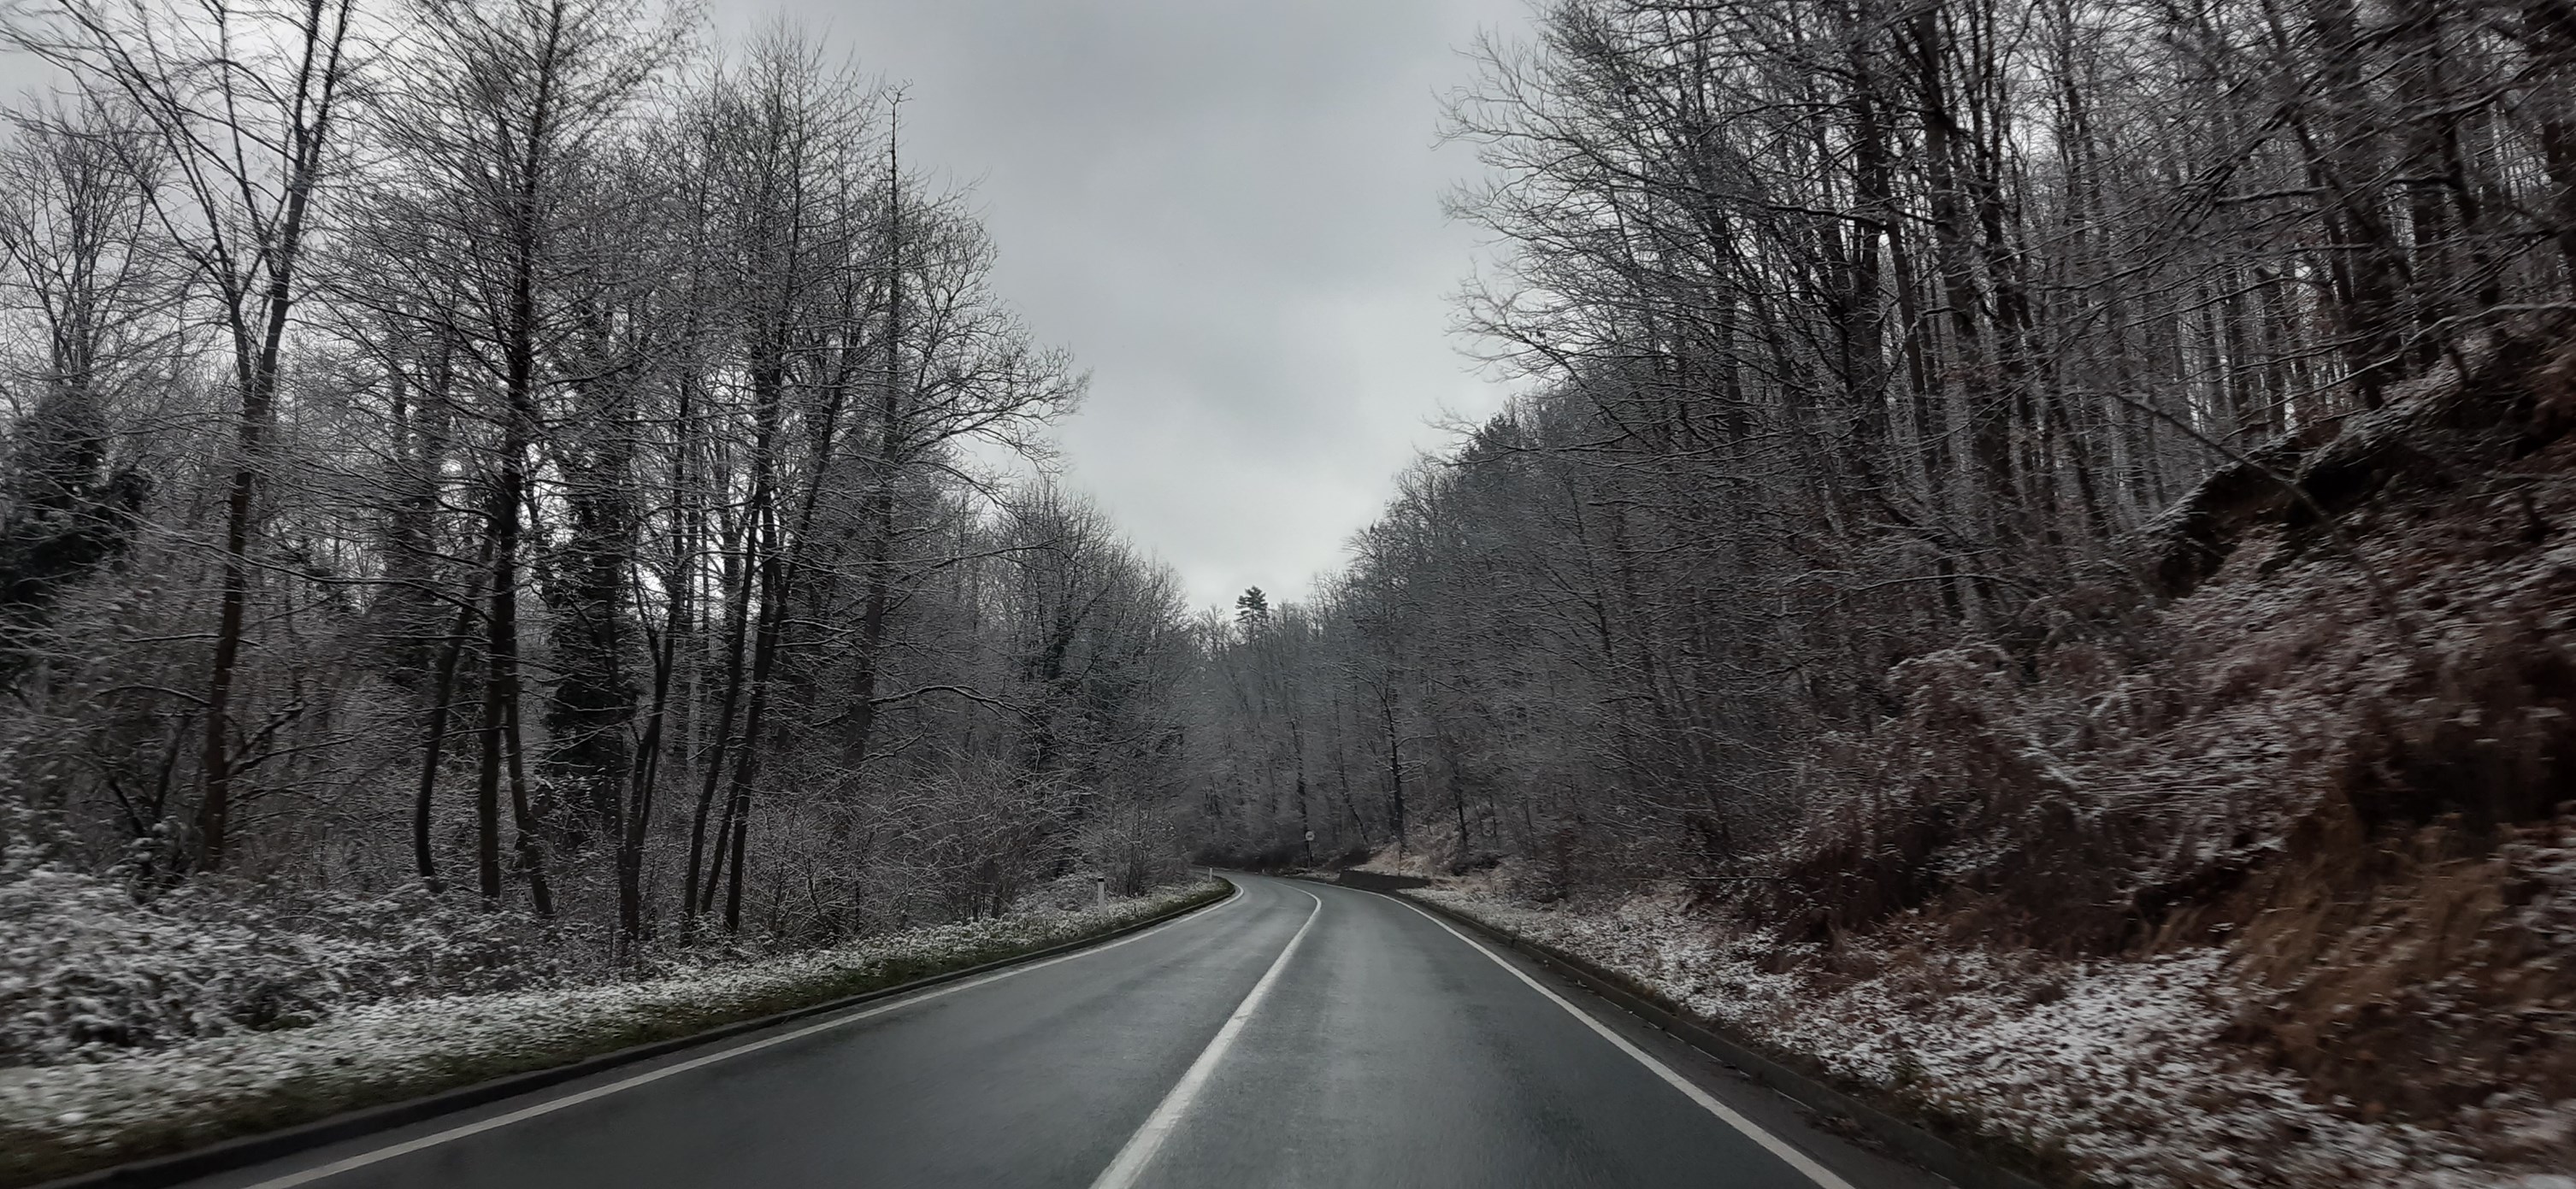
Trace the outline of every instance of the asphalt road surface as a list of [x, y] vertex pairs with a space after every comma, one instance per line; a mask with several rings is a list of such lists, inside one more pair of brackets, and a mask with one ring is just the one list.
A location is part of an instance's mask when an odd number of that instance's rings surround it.
[[1108, 944], [836, 1015], [811, 1019], [199, 1183], [205, 1188], [544, 1187], [1062, 1186], [1071, 1189], [1290, 1186], [1719, 1186], [1746, 1189], [1923, 1189], [1944, 1183], [1856, 1147], [1809, 1122], [1796, 1106], [1591, 996], [1392, 897], [1296, 881], [1236, 876], [1241, 893], [1224, 903]]

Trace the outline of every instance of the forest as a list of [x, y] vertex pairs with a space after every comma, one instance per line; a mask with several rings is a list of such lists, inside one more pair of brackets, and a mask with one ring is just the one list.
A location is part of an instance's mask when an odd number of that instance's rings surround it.
[[12, 19], [10, 37], [69, 81], [59, 95], [13, 109], [0, 200], [10, 313], [8, 463], [0, 491], [0, 850], [15, 875], [50, 864], [157, 898], [189, 887], [230, 898], [412, 895], [578, 924], [599, 954], [714, 933], [809, 944], [907, 922], [993, 914], [1078, 862], [1132, 891], [1176, 874], [1183, 852], [1160, 808], [1174, 784], [1172, 693], [1192, 659], [1174, 584], [1079, 497], [1046, 481], [1047, 427], [1080, 400], [1085, 380], [1064, 351], [1035, 342], [988, 280], [995, 253], [966, 206], [902, 156], [902, 94], [792, 29], [716, 46], [682, 13], [627, 0], [429, 1], [379, 13], [354, 2], [142, 6], [78, 1]]
[[[2338, 588], [2341, 627], [2412, 666], [2462, 664], [2444, 601], [2406, 588], [2424, 575], [2381, 555], [2391, 524], [2346, 515], [2414, 463], [2510, 503], [2516, 533], [2555, 534], [2543, 488], [2447, 460], [2421, 409], [2465, 387], [2481, 427], [2534, 414], [2522, 392], [2564, 337], [2576, 256], [2576, 142], [2569, 130], [2576, 8], [2437, 0], [2165, 3], [1723, 4], [1600, 0], [1551, 6], [1536, 41], [1483, 46], [1480, 81], [1453, 98], [1447, 135], [1477, 144], [1495, 173], [1451, 201], [1510, 250], [1463, 294], [1462, 327], [1493, 363], [1532, 380], [1532, 393], [1403, 476], [1402, 491], [1316, 598], [1275, 608], [1256, 590], [1209, 635], [1198, 703], [1224, 718], [1207, 812], [1244, 858], [1305, 863], [1404, 845], [1464, 867], [1513, 856], [1547, 890], [1678, 875], [1716, 886], [1789, 880], [1806, 908], [1855, 924], [1970, 872], [1914, 870], [1938, 834], [2106, 791], [2069, 778], [2049, 752], [2106, 751], [2197, 708], [2148, 670], [2191, 656], [2166, 623], [2268, 516], [2298, 536], [2264, 573], [2296, 569]], [[2203, 805], [2086, 804], [2079, 816], [2128, 862], [2219, 862], [2265, 793], [2214, 762], [2195, 778]], [[2035, 738], [1974, 758], [1967, 725], [1923, 718], [2034, 701], [2091, 682], [2082, 738]], [[2098, 907], [2189, 870], [2063, 870]], [[2565, 775], [2491, 788], [2490, 821], [2547, 815]], [[2349, 455], [2329, 477], [2312, 463], [2341, 433]], [[2560, 665], [2564, 623], [2529, 620]], [[2120, 939], [2110, 917], [2087, 924], [2083, 945]]]
[[1051, 431], [1084, 397], [1085, 374], [1012, 312], [969, 196], [905, 155], [905, 92], [786, 26], [728, 44], [649, 0], [50, 0], [9, 14], [7, 38], [63, 84], [12, 109], [0, 166], [0, 899], [23, 931], [39, 895], [200, 922], [284, 921], [352, 938], [409, 919], [486, 950], [444, 986], [515, 985], [491, 972], [639, 968], [661, 954], [806, 950], [916, 924], [999, 917], [1068, 878], [1138, 895], [1202, 865], [1408, 873], [1526, 909], [1608, 912], [1625, 901], [1761, 939], [1768, 974], [1851, 980], [1859, 950], [2028, 953], [2035, 964], [2226, 956], [2227, 1040], [2369, 1124], [2576, 1099], [2576, 980], [2576, 649], [2565, 519], [2576, 507], [2576, 2], [2527, 0], [1555, 0], [1475, 46], [1441, 132], [1485, 165], [1447, 201], [1494, 246], [1458, 294], [1458, 342], [1519, 397], [1401, 475], [1395, 498], [1308, 593], [1192, 609], [1176, 576], [1057, 476]]
[[[1453, 883], [1496, 922], [1537, 931], [1715, 1017], [1786, 1035], [1849, 1080], [1987, 1103], [2053, 1081], [2063, 1093], [2001, 1112], [2033, 1135], [2132, 1135], [2070, 1165], [2118, 1184], [2394, 1184], [2343, 1121], [2521, 1133], [2454, 1156], [2569, 1167], [2576, 866], [2576, 561], [2568, 554], [2571, 300], [2576, 290], [2576, 8], [2553, 0], [1780, 0], [1572, 0], [1546, 6], [1533, 37], [1488, 39], [1442, 130], [1490, 167], [1450, 205], [1502, 248], [1461, 293], [1461, 334], [1527, 394], [1419, 466], [1314, 597], [1276, 605], [1258, 590], [1207, 632], [1195, 703], [1219, 719], [1201, 811], [1234, 862], [1366, 867]], [[2001, 1079], [1969, 1060], [1932, 1073], [1931, 1045], [2030, 1047], [1981, 1030], [2092, 985], [2107, 1002], [2077, 1029], [2151, 1015], [2137, 983], [2204, 955], [2188, 1007], [2081, 1061]], [[2178, 1100], [2232, 1104], [2190, 1123], [2145, 1122]], [[2294, 1120], [2245, 1105], [2269, 1093], [2322, 1107]], [[2265, 1171], [2211, 1172], [2229, 1149]]]

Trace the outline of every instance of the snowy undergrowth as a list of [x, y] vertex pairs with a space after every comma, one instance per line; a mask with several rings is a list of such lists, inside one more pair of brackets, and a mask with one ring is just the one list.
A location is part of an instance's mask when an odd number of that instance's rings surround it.
[[55, 866], [0, 873], [0, 1067], [104, 1060], [222, 1035], [298, 1026], [365, 1004], [388, 1000], [562, 987], [614, 977], [606, 962], [585, 959], [605, 946], [570, 944], [563, 928], [517, 913], [491, 911], [414, 888], [371, 895], [305, 895], [203, 878], [142, 903], [119, 881]]
[[1676, 893], [1571, 908], [1522, 906], [1482, 879], [1475, 884], [1411, 892], [1508, 933], [1576, 955], [1632, 979], [1703, 1020], [1916, 1111], [1932, 1113], [2062, 1159], [2089, 1184], [2157, 1189], [2222, 1186], [2576, 1189], [2562, 1162], [2576, 1138], [2576, 1105], [2502, 1096], [2485, 1109], [2478, 1134], [2356, 1118], [2350, 1103], [2312, 1102], [2300, 1077], [2247, 1060], [2224, 1041], [2238, 991], [2221, 950], [2206, 947], [2139, 960], [2062, 961], [2027, 952], [1944, 947], [1894, 928], [1873, 939], [1826, 946], [1788, 943], [1689, 911]]
[[0, 1185], [20, 1185], [534, 1070], [1079, 940], [1225, 894], [1227, 885], [1211, 881], [1077, 910], [1046, 906], [1020, 915], [911, 929], [832, 949], [738, 964], [707, 964], [625, 984], [385, 1001], [355, 1007], [308, 1026], [220, 1036], [104, 1061], [0, 1069]]

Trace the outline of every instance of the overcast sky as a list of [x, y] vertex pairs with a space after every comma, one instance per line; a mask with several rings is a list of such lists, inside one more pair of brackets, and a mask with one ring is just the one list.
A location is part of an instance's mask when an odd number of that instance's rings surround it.
[[1472, 76], [1462, 53], [1482, 27], [1516, 31], [1528, 22], [1524, 0], [710, 0], [721, 25], [740, 30], [784, 9], [856, 53], [862, 67], [907, 85], [906, 159], [973, 187], [1000, 254], [996, 283], [1042, 340], [1069, 347], [1093, 378], [1087, 407], [1060, 431], [1071, 484], [1099, 500], [1138, 544], [1178, 569], [1194, 606], [1226, 602], [1248, 584], [1299, 598], [1316, 574], [1341, 566], [1347, 541], [1390, 496], [1395, 471], [1447, 437], [1436, 425], [1445, 412], [1481, 418], [1503, 397], [1446, 334], [1452, 293], [1469, 268], [1477, 237], [1442, 218], [1441, 194], [1476, 167], [1465, 146], [1434, 147], [1440, 97]]
[[[1374, 516], [1417, 451], [1446, 444], [1449, 416], [1482, 419], [1505, 393], [1456, 348], [1449, 298], [1472, 266], [1478, 237], [1442, 217], [1441, 196], [1478, 168], [1467, 146], [1434, 147], [1442, 96], [1473, 78], [1464, 52], [1482, 29], [1517, 36], [1530, 22], [1526, 0], [704, 0], [720, 33], [737, 36], [784, 13], [854, 55], [862, 68], [905, 86], [906, 165], [970, 188], [1000, 251], [995, 283], [1042, 341], [1068, 347], [1093, 379], [1087, 404], [1059, 433], [1070, 484], [1099, 501], [1138, 545], [1178, 570], [1194, 607], [1226, 603], [1250, 584], [1293, 599], [1345, 561], [1348, 538]], [[14, 54], [0, 61], [6, 93], [39, 83], [42, 73]]]

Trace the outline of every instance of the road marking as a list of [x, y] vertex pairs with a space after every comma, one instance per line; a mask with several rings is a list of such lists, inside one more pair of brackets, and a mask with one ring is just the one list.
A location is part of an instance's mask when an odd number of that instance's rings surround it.
[[1684, 1094], [1707, 1111], [1797, 1170], [1822, 1189], [1854, 1189], [1849, 1183], [1802, 1152], [1723, 1103], [1686, 1078], [1487, 947], [1417, 905], [1398, 897], [1392, 897], [1497, 964]]
[[1322, 899], [1302, 890], [1316, 905], [1281, 953], [1145, 1123], [1131, 1137], [1107, 1169], [1093, 1182], [1092, 1189], [1130, 1189], [1211, 1077], [1218, 1064], [1277, 981], [1321, 911]]
[[1239, 884], [1231, 895], [1207, 912], [1196, 911], [1105, 944], [1079, 950], [929, 990], [781, 1034], [715, 1052], [489, 1118], [351, 1156], [327, 1164], [251, 1184], [245, 1189], [291, 1189], [477, 1134], [495, 1130], [662, 1079], [828, 1031], [914, 1005], [1071, 960], [1101, 953], [1145, 938], [1182, 923], [1204, 919], [1243, 900]]

